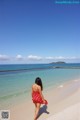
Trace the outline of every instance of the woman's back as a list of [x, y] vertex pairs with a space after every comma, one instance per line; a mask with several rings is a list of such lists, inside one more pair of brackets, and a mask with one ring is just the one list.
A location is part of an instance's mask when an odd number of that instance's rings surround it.
[[32, 92], [35, 91], [39, 91], [40, 86], [36, 84], [35, 83], [32, 87]]

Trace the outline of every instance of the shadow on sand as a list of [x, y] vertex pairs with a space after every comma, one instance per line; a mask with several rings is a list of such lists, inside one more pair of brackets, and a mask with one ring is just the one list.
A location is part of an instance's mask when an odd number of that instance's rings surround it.
[[49, 114], [49, 112], [47, 110], [47, 105], [44, 105], [40, 108], [38, 116], [37, 118], [38, 118], [44, 113]]

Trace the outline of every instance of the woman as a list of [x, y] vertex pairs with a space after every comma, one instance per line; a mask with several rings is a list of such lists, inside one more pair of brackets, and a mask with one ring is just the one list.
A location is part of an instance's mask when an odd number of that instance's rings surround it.
[[48, 104], [48, 103], [44, 98], [43, 94], [42, 93], [43, 87], [41, 79], [38, 77], [35, 79], [35, 84], [32, 85], [32, 98], [33, 102], [35, 105], [35, 113], [34, 120], [37, 120], [38, 115], [40, 108], [41, 104]]

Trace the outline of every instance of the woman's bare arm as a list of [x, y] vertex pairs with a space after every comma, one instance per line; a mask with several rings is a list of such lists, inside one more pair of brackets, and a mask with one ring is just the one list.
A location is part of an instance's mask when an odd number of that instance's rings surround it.
[[31, 94], [32, 96], [33, 90], [33, 86], [32, 84]]

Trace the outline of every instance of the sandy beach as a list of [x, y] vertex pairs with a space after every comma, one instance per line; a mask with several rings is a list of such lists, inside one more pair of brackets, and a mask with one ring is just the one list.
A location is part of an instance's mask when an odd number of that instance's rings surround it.
[[[78, 79], [79, 80], [74, 80], [66, 83], [57, 87], [58, 88], [52, 89], [53, 88], [49, 89], [51, 90], [45, 91], [45, 89], [43, 93], [45, 97], [48, 101], [48, 105], [46, 106], [47, 105], [42, 105], [40, 110], [38, 120], [65, 120], [63, 119], [68, 120], [80, 120], [80, 80]], [[33, 104], [31, 99], [25, 102], [14, 106], [10, 108], [10, 120], [33, 120], [34, 112], [34, 104]]]

